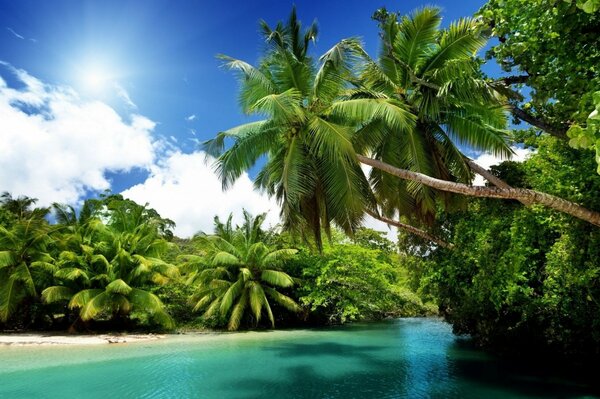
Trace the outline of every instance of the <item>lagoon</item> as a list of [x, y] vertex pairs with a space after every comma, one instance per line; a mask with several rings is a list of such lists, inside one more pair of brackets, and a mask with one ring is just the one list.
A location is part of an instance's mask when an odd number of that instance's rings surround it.
[[508, 363], [500, 361], [470, 346], [468, 340], [453, 335], [449, 325], [438, 319], [415, 318], [368, 324], [355, 324], [337, 328], [216, 334], [190, 334], [169, 336], [163, 340], [95, 346], [56, 346], [0, 347], [0, 398], [309, 398], [486, 398], [595, 397], [599, 390], [589, 384], [555, 372], [551, 375], [535, 366], [528, 367], [525, 362]]

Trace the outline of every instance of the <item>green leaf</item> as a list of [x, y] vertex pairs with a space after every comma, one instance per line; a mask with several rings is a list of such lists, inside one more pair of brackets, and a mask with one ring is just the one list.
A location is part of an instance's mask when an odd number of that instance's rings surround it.
[[118, 279], [113, 281], [106, 286], [106, 292], [111, 293], [117, 294], [128, 295], [132, 290], [132, 289], [126, 282], [121, 279]]
[[272, 285], [280, 287], [290, 287], [294, 285], [293, 279], [286, 273], [280, 271], [272, 270], [263, 270], [261, 274], [261, 279], [266, 282]]

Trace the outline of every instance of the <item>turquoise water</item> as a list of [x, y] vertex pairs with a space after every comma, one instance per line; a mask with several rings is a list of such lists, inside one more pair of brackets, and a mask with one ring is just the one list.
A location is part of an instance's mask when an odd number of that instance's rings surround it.
[[588, 385], [558, 376], [549, 377], [534, 366], [530, 369], [522, 364], [507, 366], [468, 346], [465, 341], [453, 336], [448, 325], [436, 319], [402, 319], [384, 323], [356, 325], [332, 329], [303, 330], [207, 335], [179, 335], [156, 341], [96, 346], [0, 347], [0, 398], [270, 398], [480, 398], [593, 397], [596, 392]]

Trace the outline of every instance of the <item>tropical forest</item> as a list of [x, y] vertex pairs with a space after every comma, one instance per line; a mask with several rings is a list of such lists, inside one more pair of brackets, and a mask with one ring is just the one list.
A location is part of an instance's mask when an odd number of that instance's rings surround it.
[[[255, 36], [221, 36], [213, 31], [212, 64], [195, 71], [213, 70], [225, 83], [213, 82], [213, 91], [193, 94], [215, 104], [216, 128], [189, 127], [191, 152], [185, 153], [180, 136], [153, 141], [149, 167], [130, 163], [144, 147], [141, 133], [168, 128], [142, 117], [143, 103], [133, 104], [135, 87], [115, 83], [115, 95], [132, 116], [94, 118], [90, 106], [112, 112], [110, 99], [90, 100], [65, 88], [53, 88], [11, 63], [0, 48], [0, 66], [14, 77], [0, 80], [0, 218], [0, 359], [6, 368], [0, 372], [0, 397], [25, 397], [380, 398], [443, 398], [600, 397], [596, 366], [600, 352], [600, 0], [488, 0], [475, 6], [375, 3], [347, 5], [348, 21], [329, 27], [312, 10], [332, 14], [334, 5], [279, 4], [283, 12], [257, 8], [266, 18], [253, 20], [242, 12], [230, 30], [244, 23]], [[83, 158], [93, 164], [114, 136], [123, 160], [92, 176], [109, 184], [74, 183], [78, 194], [68, 197], [60, 178], [22, 178], [31, 161], [43, 177], [45, 168], [78, 169], [69, 163], [86, 140], [86, 129], [98, 129], [102, 138]], [[13, 158], [28, 130], [12, 131], [34, 125], [51, 136], [43, 147]], [[148, 169], [147, 180], [120, 187], [116, 171]], [[50, 142], [70, 137], [59, 133], [74, 126], [81, 137], [46, 159], [40, 153], [57, 149]], [[13, 5], [8, 39], [27, 43], [27, 31], [15, 29], [19, 7]], [[161, 200], [139, 194], [161, 184], [166, 188]], [[177, 190], [190, 175], [195, 195], [183, 195]], [[165, 11], [165, 20], [155, 27], [180, 25], [172, 11]], [[189, 154], [198, 155], [195, 168], [181, 166]], [[256, 208], [252, 195], [260, 195], [271, 207]], [[250, 48], [228, 46], [243, 39], [256, 44]], [[112, 87], [113, 80], [95, 75], [100, 86]], [[165, 108], [178, 97], [162, 92], [163, 99]], [[177, 123], [194, 127], [196, 113]], [[73, 125], [65, 119], [68, 112], [80, 113]], [[93, 338], [118, 345], [87, 345]], [[111, 123], [126, 126], [109, 135]], [[186, 171], [167, 182], [178, 166]], [[28, 40], [41, 49], [42, 37]], [[151, 7], [132, 1], [127, 7]], [[125, 142], [131, 128], [137, 138]], [[150, 51], [161, 52], [161, 40]]]

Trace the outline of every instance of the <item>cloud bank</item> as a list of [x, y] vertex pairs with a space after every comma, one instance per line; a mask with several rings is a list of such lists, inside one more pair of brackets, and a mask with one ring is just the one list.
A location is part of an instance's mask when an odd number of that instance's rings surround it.
[[15, 195], [26, 195], [39, 199], [41, 206], [54, 202], [75, 203], [88, 192], [109, 189], [111, 185], [105, 176], [105, 172], [126, 172], [134, 168], [150, 168], [155, 158], [157, 143], [152, 136], [155, 123], [146, 117], [136, 114], [128, 115], [128, 120], [123, 119], [114, 109], [102, 102], [82, 100], [72, 89], [45, 84], [25, 71], [16, 69], [3, 62], [0, 66], [11, 72], [23, 87], [18, 89], [11, 88], [0, 76], [0, 191], [8, 191]]
[[233, 223], [241, 223], [241, 210], [245, 209], [253, 214], [269, 212], [264, 226], [275, 226], [279, 221], [279, 206], [265, 195], [253, 190], [253, 184], [247, 174], [243, 174], [231, 189], [223, 193], [220, 181], [213, 171], [211, 165], [205, 162], [205, 154], [201, 152], [186, 154], [178, 152], [172, 154], [152, 167], [151, 174], [144, 182], [136, 185], [123, 192], [123, 196], [142, 204], [147, 203], [164, 217], [168, 217], [177, 223], [175, 234], [182, 237], [188, 237], [199, 231], [211, 232], [213, 227], [213, 216], [218, 215], [223, 221], [232, 211], [234, 215]]
[[[67, 87], [49, 85], [23, 71], [0, 61], [0, 67], [12, 74], [20, 84], [19, 90], [11, 87], [0, 77], [0, 191], [10, 191], [14, 196], [26, 195], [40, 199], [39, 205], [47, 205], [53, 202], [76, 204], [92, 191], [100, 191], [111, 188], [111, 183], [106, 177], [107, 172], [126, 172], [138, 167], [150, 171], [148, 178], [124, 191], [123, 195], [141, 204], [148, 203], [164, 217], [174, 220], [177, 224], [175, 231], [178, 236], [187, 237], [199, 231], [211, 232], [215, 214], [223, 219], [233, 212], [235, 223], [240, 223], [242, 207], [254, 214], [268, 212], [266, 226], [279, 223], [279, 207], [273, 199], [253, 190], [252, 180], [244, 173], [230, 190], [223, 192], [219, 180], [202, 152], [183, 153], [166, 139], [157, 139], [154, 134], [155, 122], [137, 113], [130, 113], [124, 118], [105, 102], [82, 100], [75, 91]], [[388, 238], [396, 241], [396, 229], [369, 217], [365, 221], [365, 226], [387, 233]], [[474, 160], [485, 168], [503, 161], [488, 154], [482, 154]], [[522, 161], [530, 155], [530, 150], [514, 148], [516, 154], [512, 160]], [[130, 112], [134, 111], [135, 105], [124, 90]], [[473, 184], [483, 185], [484, 180], [478, 175]], [[197, 115], [190, 115], [186, 120], [193, 121]]]

